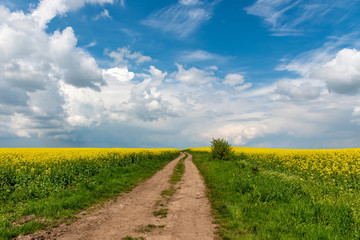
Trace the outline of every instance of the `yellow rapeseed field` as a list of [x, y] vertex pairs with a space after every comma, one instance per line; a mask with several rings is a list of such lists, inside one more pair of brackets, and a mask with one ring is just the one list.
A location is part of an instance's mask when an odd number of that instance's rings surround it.
[[[305, 178], [310, 179], [319, 179], [334, 182], [335, 184], [348, 186], [349, 190], [352, 191], [352, 188], [358, 188], [360, 177], [360, 149], [324, 149], [306, 150], [284, 149], [256, 148], [233, 147], [235, 154], [238, 155], [238, 159], [242, 158], [254, 162], [260, 166], [272, 167], [275, 171], [280, 169], [292, 172], [301, 175]], [[192, 151], [201, 151], [209, 152], [212, 150], [208, 147], [204, 147], [202, 148], [191, 148]]]
[[176, 149], [154, 149], [132, 148], [113, 148], [111, 149], [105, 148], [36, 148], [0, 148], [0, 166], [7, 168], [16, 169], [17, 171], [21, 171], [35, 167], [41, 168], [64, 163], [69, 164], [75, 164], [79, 161], [87, 161], [97, 165], [103, 165], [112, 160], [115, 155], [119, 158], [128, 155], [137, 155], [141, 156], [145, 154], [161, 155], [166, 152], [180, 152]]
[[174, 158], [180, 151], [176, 149], [152, 149], [130, 148], [115, 148], [111, 149], [93, 148], [2, 148], [0, 151], [0, 201], [8, 198], [8, 196], [14, 192], [27, 192], [30, 198], [34, 196], [39, 197], [46, 194], [51, 191], [63, 189], [78, 182], [86, 182], [88, 178], [97, 174], [103, 169], [121, 166], [127, 166], [138, 163], [144, 160], [160, 160]]

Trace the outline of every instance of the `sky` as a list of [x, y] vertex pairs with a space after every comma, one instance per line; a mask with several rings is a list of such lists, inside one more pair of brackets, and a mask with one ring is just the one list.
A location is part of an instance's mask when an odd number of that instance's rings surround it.
[[234, 146], [284, 148], [352, 148], [360, 146], [360, 1], [346, 0], [118, 0], [0, 0], [0, 147], [167, 147], [180, 148], [209, 146], [212, 138], [224, 138]]

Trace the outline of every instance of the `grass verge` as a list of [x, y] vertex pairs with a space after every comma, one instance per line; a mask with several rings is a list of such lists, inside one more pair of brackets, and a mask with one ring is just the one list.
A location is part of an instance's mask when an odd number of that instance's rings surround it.
[[279, 171], [259, 167], [247, 160], [227, 161], [209, 160], [210, 154], [206, 153], [191, 152], [194, 162], [203, 176], [209, 191], [209, 196], [216, 220], [220, 225], [219, 235], [224, 239], [360, 239], [360, 197], [358, 193], [346, 191], [340, 191], [336, 188], [322, 182], [313, 180], [304, 180], [299, 176], [289, 172]]
[[121, 166], [105, 169], [98, 174], [90, 178], [85, 182], [66, 190], [59, 192], [53, 192], [46, 197], [41, 199], [32, 199], [25, 201], [0, 204], [0, 239], [10, 239], [19, 235], [29, 234], [41, 229], [58, 225], [64, 222], [71, 222], [80, 211], [93, 205], [110, 199], [124, 192], [129, 191], [140, 182], [150, 177], [160, 169], [164, 167], [172, 158], [160, 160], [152, 159], [141, 161], [139, 163], [123, 167]]

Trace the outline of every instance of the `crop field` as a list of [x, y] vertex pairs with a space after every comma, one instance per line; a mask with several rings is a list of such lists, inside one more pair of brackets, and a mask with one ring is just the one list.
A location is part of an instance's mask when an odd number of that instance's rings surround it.
[[7, 239], [20, 233], [25, 234], [50, 225], [54, 225], [73, 218], [74, 213], [97, 202], [111, 198], [121, 192], [127, 191], [139, 182], [149, 177], [171, 160], [178, 156], [180, 150], [174, 149], [108, 149], [86, 148], [66, 149], [62, 148], [26, 149], [0, 149], [0, 239]]
[[221, 227], [220, 236], [225, 239], [360, 239], [360, 149], [308, 150], [299, 150], [233, 147], [235, 158], [231, 161], [209, 160], [210, 154], [210, 148], [194, 148], [188, 149], [194, 156], [194, 161], [203, 175], [209, 190], [209, 195], [217, 220]]
[[[224, 239], [360, 239], [360, 149], [308, 150], [300, 150], [232, 147], [234, 156], [228, 161], [211, 159], [211, 148], [191, 148], [183, 150], [193, 154], [193, 160], [203, 176], [206, 184], [216, 223], [219, 224], [218, 235]], [[97, 203], [101, 203], [130, 190], [138, 183], [151, 176], [179, 154], [178, 149], [62, 149], [0, 149], [0, 239], [7, 239], [64, 223], [71, 223], [76, 218], [76, 214]]]

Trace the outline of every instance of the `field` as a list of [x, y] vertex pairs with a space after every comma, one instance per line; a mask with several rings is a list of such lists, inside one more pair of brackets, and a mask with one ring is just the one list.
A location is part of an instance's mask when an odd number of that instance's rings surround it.
[[224, 239], [360, 239], [360, 198], [359, 194], [360, 166], [360, 149], [326, 150], [295, 150], [248, 148], [233, 148], [236, 155], [234, 161], [227, 161], [209, 160], [210, 148], [186, 149], [194, 155], [194, 162], [198, 167], [205, 179], [216, 218], [221, 227], [219, 234]]
[[[206, 183], [215, 221], [219, 225], [218, 234], [223, 239], [360, 239], [360, 149], [314, 150], [299, 150], [233, 147], [234, 157], [229, 161], [222, 161], [210, 158], [210, 148], [192, 148], [183, 150], [193, 154], [193, 161], [200, 171]], [[9, 239], [20, 234], [27, 234], [40, 229], [74, 221], [78, 213], [97, 203], [102, 203], [131, 189], [140, 182], [151, 176], [179, 154], [178, 149], [0, 149], [0, 239]], [[172, 204], [189, 195], [182, 192], [189, 187], [196, 187], [193, 180], [199, 173], [189, 172], [191, 159], [186, 163], [189, 168], [185, 168], [181, 160], [174, 169], [186, 178], [178, 183], [175, 200], [167, 202], [170, 216], [164, 220], [163, 229], [151, 230], [153, 235], [179, 231], [169, 227], [181, 224], [174, 222], [173, 216], [179, 217], [184, 213], [190, 203], [199, 208], [195, 203], [203, 198], [198, 197], [199, 190], [192, 190], [194, 194], [193, 198], [187, 199], [187, 205], [174, 208]], [[156, 196], [163, 197], [166, 191], [159, 189], [157, 183], [166, 188], [168, 179], [164, 177], [169, 173], [163, 172], [161, 177], [147, 187], [138, 201], [143, 200], [149, 205], [147, 211], [154, 212], [153, 205], [159, 204]], [[144, 224], [153, 224], [142, 209], [136, 215], [134, 206], [127, 210], [129, 215], [134, 215], [138, 219], [145, 219]], [[186, 213], [187, 217], [199, 223], [199, 217]], [[146, 199], [147, 196], [155, 196], [151, 201]], [[167, 167], [167, 172], [172, 171], [171, 167]], [[156, 195], [151, 191], [161, 191]], [[190, 219], [182, 221], [190, 224]], [[111, 226], [104, 222], [104, 226]]]
[[33, 232], [46, 226], [56, 225], [64, 221], [70, 221], [74, 218], [74, 214], [87, 207], [110, 198], [130, 189], [139, 182], [152, 175], [180, 153], [177, 149], [63, 149], [0, 149], [0, 239], [7, 239], [22, 234]]

